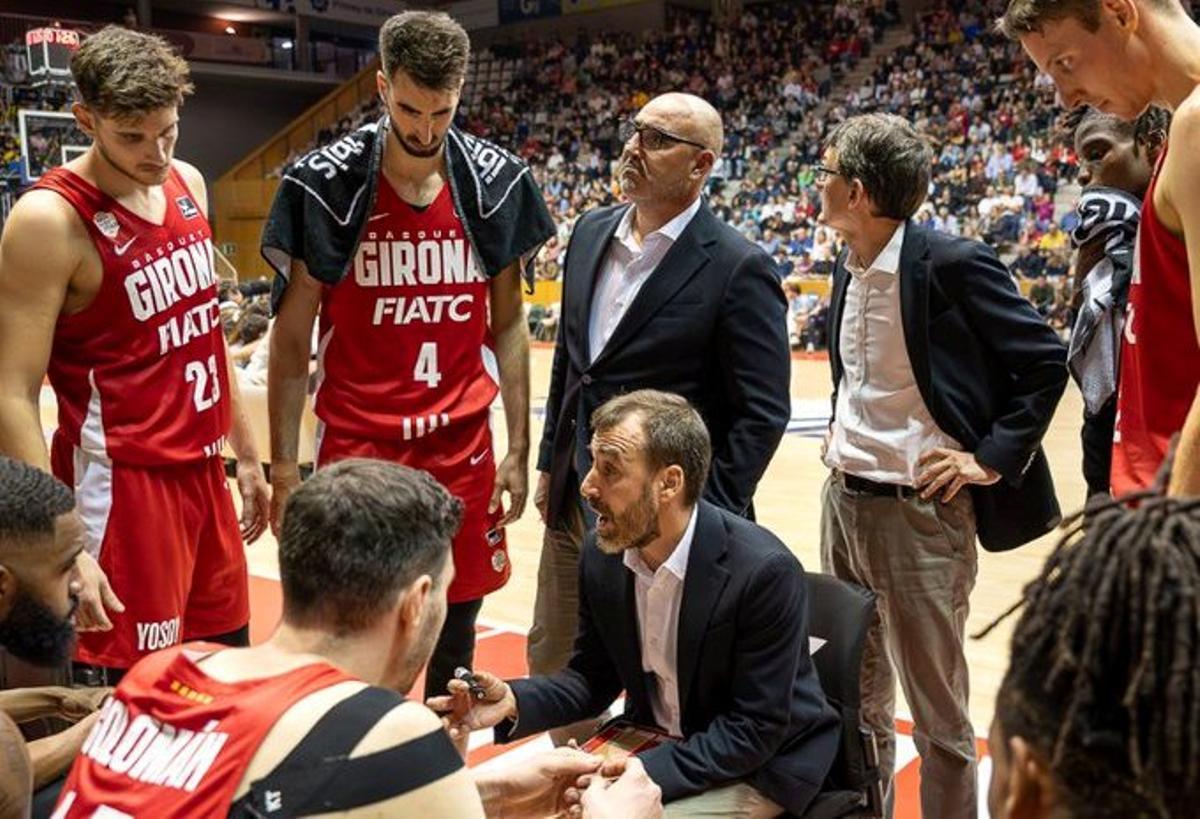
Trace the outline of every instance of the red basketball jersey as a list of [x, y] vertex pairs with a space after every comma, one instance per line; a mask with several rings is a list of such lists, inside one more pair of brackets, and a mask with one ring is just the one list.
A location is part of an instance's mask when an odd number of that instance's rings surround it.
[[[419, 440], [461, 420], [487, 413], [498, 392], [498, 368], [488, 318], [489, 280], [477, 265], [447, 184], [428, 208], [418, 210], [399, 197], [381, 172], [375, 206], [349, 272], [338, 285], [325, 287], [320, 313], [319, 380], [314, 411], [324, 423], [341, 432], [359, 437], [402, 442]], [[470, 453], [446, 453], [446, 458], [468, 457]]]
[[[1111, 477], [1112, 490], [1115, 496], [1150, 486], [1167, 452], [1170, 438], [1181, 429], [1200, 383], [1200, 351], [1193, 322], [1188, 259], [1184, 241], [1167, 230], [1158, 219], [1152, 202], [1157, 180], [1157, 171], [1145, 196], [1137, 241], [1123, 345]], [[1159, 159], [1159, 169], [1167, 153], [1164, 149]]]
[[193, 644], [159, 652], [141, 661], [127, 674], [103, 709], [73, 765], [53, 816], [57, 819], [76, 817], [214, 817], [227, 815], [237, 787], [265, 736], [283, 713], [308, 694], [354, 678], [326, 663], [313, 663], [279, 675], [227, 684], [210, 678], [193, 661], [193, 655], [222, 647]]
[[85, 310], [58, 318], [48, 372], [59, 403], [59, 430], [76, 446], [97, 457], [148, 466], [175, 463], [218, 455], [231, 422], [227, 367], [219, 310], [210, 226], [174, 167], [163, 187], [168, 206], [161, 226], [145, 220], [73, 172], [58, 167], [42, 177], [35, 187], [55, 191], [74, 207], [89, 232], [102, 262], [102, 281], [95, 299]]

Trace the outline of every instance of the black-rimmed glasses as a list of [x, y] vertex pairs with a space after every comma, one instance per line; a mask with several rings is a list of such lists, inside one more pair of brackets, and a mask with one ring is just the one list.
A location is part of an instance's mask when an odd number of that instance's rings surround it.
[[841, 171], [821, 165], [816, 165], [814, 168], [814, 182], [821, 184], [827, 183], [832, 176], [845, 176]]
[[627, 143], [637, 134], [642, 149], [649, 151], [657, 151], [669, 148], [676, 144], [684, 144], [704, 150], [712, 150], [706, 146], [698, 142], [672, 134], [657, 127], [627, 119], [621, 122], [618, 129], [618, 136], [622, 143]]

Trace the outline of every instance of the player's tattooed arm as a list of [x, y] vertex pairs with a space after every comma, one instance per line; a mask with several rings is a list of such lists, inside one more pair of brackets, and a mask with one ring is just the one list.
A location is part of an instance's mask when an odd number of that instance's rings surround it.
[[489, 505], [489, 513], [500, 505], [504, 491], [509, 494], [509, 506], [498, 525], [504, 526], [520, 518], [525, 506], [528, 492], [528, 460], [530, 443], [529, 420], [530, 386], [528, 331], [524, 317], [519, 263], [513, 263], [490, 282], [491, 327], [495, 340], [500, 373], [500, 389], [505, 413], [508, 441], [507, 454], [498, 465], [493, 493]]

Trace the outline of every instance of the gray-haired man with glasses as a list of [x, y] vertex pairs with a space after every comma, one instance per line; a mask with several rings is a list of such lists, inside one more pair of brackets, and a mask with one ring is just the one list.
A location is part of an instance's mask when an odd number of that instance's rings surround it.
[[699, 97], [672, 92], [653, 99], [619, 130], [625, 145], [614, 172], [627, 204], [596, 209], [581, 216], [570, 239], [563, 278], [562, 324], [557, 341], [537, 467], [540, 473], [535, 502], [546, 523], [533, 624], [528, 637], [530, 672], [542, 675], [560, 670], [569, 659], [577, 619], [579, 546], [586, 525], [580, 506], [580, 477], [589, 471], [589, 421], [594, 410], [615, 394], [648, 387], [683, 395], [698, 409], [711, 433], [714, 451], [704, 498], [738, 514], [751, 515], [753, 493], [782, 436], [790, 415], [790, 362], [786, 324], [786, 304], [770, 257], [713, 214], [700, 195], [723, 146], [723, 127], [718, 111]]
[[834, 412], [822, 458], [831, 471], [823, 492], [821, 544], [823, 570], [876, 592], [878, 616], [866, 640], [862, 665], [862, 716], [880, 741], [880, 767], [888, 781], [885, 816], [892, 816], [891, 773], [895, 755], [895, 686], [898, 678], [914, 720], [914, 742], [921, 757], [921, 807], [923, 817], [973, 819], [977, 815], [976, 744], [968, 710], [968, 670], [962, 642], [976, 573], [976, 540], [992, 552], [1015, 548], [1052, 529], [1060, 516], [1049, 469], [1040, 445], [1066, 383], [1065, 346], [1017, 288], [1006, 267], [988, 246], [923, 228], [911, 220], [927, 194], [933, 153], [924, 137], [899, 116], [872, 114], [851, 118], [830, 132], [816, 177], [822, 207], [821, 220], [838, 233], [848, 247], [834, 267], [829, 336]]

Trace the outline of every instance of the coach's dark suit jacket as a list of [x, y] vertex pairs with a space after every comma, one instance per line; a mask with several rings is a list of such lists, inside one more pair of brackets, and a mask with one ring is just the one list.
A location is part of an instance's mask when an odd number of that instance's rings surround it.
[[[991, 487], [971, 486], [980, 542], [987, 550], [1000, 551], [1019, 546], [1052, 529], [1061, 517], [1048, 463], [1040, 445], [1067, 382], [1066, 347], [1018, 289], [1008, 270], [987, 245], [919, 227], [908, 222], [901, 253], [899, 279], [904, 339], [920, 393], [936, 424], [976, 456], [979, 462], [998, 471], [1003, 478]], [[835, 412], [843, 368], [838, 345], [849, 277], [843, 253], [835, 268], [829, 326]]]
[[713, 459], [704, 497], [739, 514], [749, 514], [753, 493], [784, 432], [790, 416], [790, 359], [786, 322], [786, 302], [768, 254], [715, 217], [706, 204], [702, 206], [640, 290], [604, 348], [591, 364], [589, 325], [596, 280], [617, 226], [629, 206], [605, 207], [582, 215], [573, 230], [564, 267], [562, 309], [537, 468], [551, 475], [550, 522], [558, 521], [566, 503], [577, 503], [579, 483], [588, 466], [589, 421], [593, 411], [614, 395], [647, 387], [677, 393], [688, 399], [704, 418], [713, 442]]
[[[683, 741], [659, 746], [639, 755], [652, 779], [662, 788], [664, 800], [675, 800], [742, 778], [789, 811], [800, 813], [818, 791], [837, 753], [839, 730], [837, 717], [824, 698], [808, 649], [806, 585], [801, 564], [771, 532], [702, 500], [684, 581], [677, 640], [677, 672]], [[603, 555], [590, 533], [583, 546], [580, 573], [579, 620], [574, 653], [566, 669], [554, 675], [511, 681], [518, 705], [518, 723], [505, 722], [495, 728], [497, 741], [503, 742], [600, 714], [625, 689], [625, 713], [638, 724], [655, 724], [642, 664], [633, 575], [619, 555]]]

